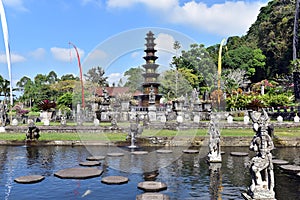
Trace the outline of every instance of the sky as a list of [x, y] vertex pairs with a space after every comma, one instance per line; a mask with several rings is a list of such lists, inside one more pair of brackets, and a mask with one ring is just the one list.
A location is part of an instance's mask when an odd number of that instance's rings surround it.
[[[161, 65], [161, 69], [168, 68], [171, 57], [178, 53], [172, 48], [174, 41], [179, 41], [182, 46], [180, 50], [188, 50], [190, 44], [194, 43], [203, 44], [207, 47], [212, 45], [219, 44], [223, 39], [232, 36], [241, 36], [246, 34], [249, 28], [255, 21], [261, 7], [267, 5], [269, 0], [153, 0], [26, 0], [3, 0], [8, 27], [12, 66], [11, 70], [13, 87], [24, 75], [32, 79], [38, 74], [46, 75], [51, 71], [55, 71], [59, 77], [66, 74], [73, 74], [79, 77], [79, 70], [75, 47], [79, 54], [84, 74], [92, 67], [99, 66], [105, 68], [105, 75], [109, 77], [109, 82], [117, 84], [125, 71], [132, 67], [144, 65], [145, 34], [151, 30], [155, 35], [158, 60], [157, 63]], [[0, 75], [9, 81], [2, 30], [0, 30]]]

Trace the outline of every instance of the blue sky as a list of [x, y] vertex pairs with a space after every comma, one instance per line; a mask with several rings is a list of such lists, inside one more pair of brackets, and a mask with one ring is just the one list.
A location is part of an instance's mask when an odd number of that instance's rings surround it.
[[[171, 44], [177, 39], [182, 45], [181, 50], [188, 49], [190, 43], [200, 43], [208, 46], [220, 43], [223, 38], [236, 35], [245, 35], [251, 24], [255, 21], [261, 7], [267, 4], [268, 0], [248, 0], [244, 1], [226, 0], [137, 0], [3, 0], [8, 26], [12, 63], [12, 75], [13, 85], [24, 76], [33, 78], [38, 74], [47, 74], [53, 70], [60, 77], [65, 74], [73, 74], [79, 77], [79, 71], [73, 47], [69, 45], [69, 41], [76, 45], [80, 55], [84, 73], [91, 67], [100, 66], [104, 68], [111, 83], [119, 80], [127, 69], [145, 64], [142, 58], [146, 33], [150, 30], [155, 34], [159, 57], [157, 63], [167, 67], [170, 59], [175, 53]], [[0, 37], [0, 73], [4, 78], [9, 79], [5, 56], [5, 52], [2, 31]]]

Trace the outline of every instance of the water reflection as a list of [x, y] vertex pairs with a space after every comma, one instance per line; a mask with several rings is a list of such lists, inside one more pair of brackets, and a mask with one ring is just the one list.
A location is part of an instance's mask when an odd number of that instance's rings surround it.
[[222, 188], [222, 176], [221, 169], [222, 163], [209, 163], [210, 179], [210, 199], [222, 199], [222, 194], [221, 196]]
[[[222, 163], [216, 163], [208, 164], [204, 158], [198, 154], [183, 154], [182, 149], [172, 148], [173, 153], [168, 154], [156, 153], [157, 148], [137, 149], [150, 152], [145, 155], [133, 155], [130, 150], [113, 147], [103, 147], [97, 146], [93, 147], [95, 154], [104, 156], [108, 153], [117, 151], [126, 152], [125, 156], [117, 157], [106, 157], [99, 168], [105, 171], [101, 177], [84, 180], [65, 180], [52, 176], [57, 171], [65, 168], [74, 167], [79, 167], [79, 163], [86, 160], [87, 157], [91, 156], [90, 150], [86, 150], [85, 147], [18, 147], [2, 146], [0, 149], [1, 154], [0, 163], [0, 186], [0, 194], [4, 195], [1, 199], [74, 199], [79, 199], [88, 191], [85, 198], [90, 199], [135, 199], [135, 196], [144, 192], [137, 189], [137, 183], [147, 180], [154, 180], [163, 182], [168, 185], [168, 189], [161, 192], [170, 196], [172, 200], [197, 199], [241, 199], [241, 192], [247, 188], [251, 182], [249, 170], [246, 166], [252, 156], [240, 157], [231, 156], [229, 152], [236, 151], [244, 151], [248, 152], [248, 148], [221, 148], [226, 152], [222, 157]], [[291, 174], [286, 174], [275, 165], [275, 190], [277, 199], [297, 199], [300, 195], [300, 179]], [[297, 164], [299, 157], [299, 148], [285, 148], [283, 149], [276, 149], [273, 154], [279, 159], [287, 160], [292, 164]], [[46, 176], [45, 180], [39, 183], [31, 185], [16, 184], [13, 180], [17, 177], [30, 174], [37, 174]], [[106, 185], [101, 183], [100, 178], [111, 175], [119, 175], [128, 177], [130, 181], [126, 184], [117, 186]], [[122, 168], [127, 170], [117, 170]]]

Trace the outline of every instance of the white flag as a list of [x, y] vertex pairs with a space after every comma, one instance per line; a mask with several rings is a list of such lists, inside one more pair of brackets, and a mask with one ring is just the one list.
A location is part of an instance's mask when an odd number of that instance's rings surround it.
[[11, 66], [10, 48], [9, 46], [8, 29], [5, 13], [3, 4], [2, 0], [0, 0], [0, 14], [2, 26], [3, 35], [4, 39], [5, 48], [6, 52], [6, 56], [8, 68], [9, 77], [10, 85], [10, 104], [13, 105], [12, 87], [12, 83]]

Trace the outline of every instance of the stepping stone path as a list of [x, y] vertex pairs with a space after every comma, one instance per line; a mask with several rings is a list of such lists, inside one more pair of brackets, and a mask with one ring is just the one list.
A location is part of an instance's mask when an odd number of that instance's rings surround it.
[[142, 182], [138, 183], [138, 188], [143, 190], [145, 191], [152, 192], [156, 192], [167, 189], [167, 185], [165, 183], [152, 181], [144, 181], [146, 182]]
[[86, 160], [91, 161], [95, 161], [104, 160], [105, 158], [105, 156], [89, 156], [91, 157], [87, 157]]
[[84, 162], [80, 162], [79, 165], [82, 166], [86, 166], [90, 167], [95, 166], [100, 166], [101, 163], [98, 161], [88, 161]]
[[296, 165], [282, 165], [278, 167], [282, 168], [280, 169], [286, 170], [292, 172], [297, 172], [295, 173], [299, 172], [300, 174], [300, 166]]
[[59, 171], [54, 174], [55, 176], [64, 179], [82, 179], [91, 178], [99, 176], [103, 173], [103, 171], [96, 168], [67, 168], [69, 169], [64, 169]]
[[22, 176], [15, 179], [14, 180], [15, 182], [20, 183], [27, 184], [36, 183], [41, 181], [45, 179], [45, 177], [40, 175], [30, 175], [26, 176]]
[[136, 200], [155, 200], [153, 199], [158, 200], [170, 200], [169, 196], [164, 194], [156, 193], [149, 193], [151, 192], [142, 194], [136, 196]]
[[200, 152], [197, 150], [187, 149], [182, 151], [184, 152], [182, 153], [191, 154], [196, 154]]
[[107, 156], [114, 157], [119, 157], [124, 156], [124, 153], [108, 153]]
[[233, 156], [240, 156], [240, 157], [244, 156], [248, 156], [249, 153], [245, 152], [231, 152], [230, 155]]
[[168, 150], [160, 149], [155, 152], [163, 154], [168, 154], [174, 152], [172, 150]]
[[148, 154], [148, 151], [135, 151], [133, 152], [132, 153], [132, 154], [137, 155], [143, 155]]
[[101, 182], [108, 184], [123, 184], [128, 182], [130, 180], [126, 177], [120, 176], [110, 176], [102, 178]]
[[284, 165], [289, 164], [289, 162], [284, 160], [277, 159], [273, 159], [272, 162], [273, 164]]

